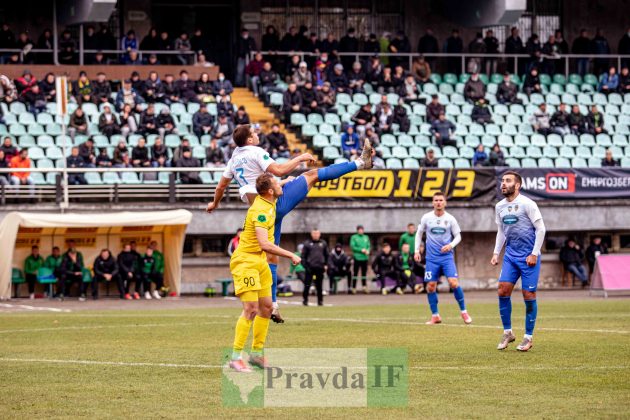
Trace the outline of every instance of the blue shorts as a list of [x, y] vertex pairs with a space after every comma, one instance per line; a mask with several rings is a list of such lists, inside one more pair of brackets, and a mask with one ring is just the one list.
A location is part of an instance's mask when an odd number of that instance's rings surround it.
[[425, 274], [424, 278], [425, 282], [438, 282], [442, 274], [448, 278], [458, 278], [457, 270], [453, 256], [452, 255], [448, 258], [439, 259], [435, 260], [431, 260], [427, 259], [426, 263]]
[[274, 243], [279, 246], [280, 242], [282, 219], [305, 199], [308, 193], [308, 185], [305, 176], [298, 176], [297, 178], [287, 183], [282, 188], [284, 193], [278, 199], [276, 203], [276, 220], [274, 230]]
[[521, 278], [522, 290], [536, 292], [540, 273], [541, 259], [539, 255], [536, 266], [531, 267], [526, 264], [526, 257], [515, 258], [506, 254], [504, 257], [501, 272], [499, 278], [499, 282], [508, 282], [514, 284]]

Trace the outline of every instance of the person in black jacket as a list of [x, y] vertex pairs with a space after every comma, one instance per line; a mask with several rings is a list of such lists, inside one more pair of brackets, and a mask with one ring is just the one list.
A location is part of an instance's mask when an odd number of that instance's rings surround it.
[[483, 125], [493, 123], [492, 117], [490, 111], [490, 109], [486, 103], [484, 98], [480, 98], [475, 104], [472, 111], [471, 118], [474, 122], [478, 123]]
[[327, 274], [329, 279], [330, 293], [335, 295], [337, 291], [337, 282], [334, 278], [342, 279], [343, 277], [347, 277], [347, 286], [348, 292], [350, 292], [351, 284], [351, 272], [350, 268], [352, 260], [344, 251], [341, 243], [337, 243], [334, 248], [330, 253], [328, 260], [328, 267]]
[[499, 103], [504, 104], [522, 104], [522, 100], [517, 98], [517, 94], [518, 86], [511, 81], [510, 74], [506, 72], [503, 78], [503, 82], [498, 86], [497, 91], [497, 99]]
[[296, 112], [300, 112], [302, 107], [302, 98], [300, 94], [297, 90], [297, 85], [294, 83], [290, 83], [287, 90], [283, 95], [283, 109], [285, 116], [285, 120], [288, 124], [291, 114]]
[[[71, 155], [67, 159], [67, 164], [66, 162], [68, 168], [82, 168], [86, 166], [84, 160], [79, 154], [79, 148], [75, 146], [71, 151]], [[74, 173], [70, 172], [72, 173], [68, 173], [68, 185], [86, 185], [87, 183], [83, 173]]]
[[131, 157], [132, 165], [135, 167], [151, 167], [151, 161], [149, 153], [149, 149], [146, 145], [146, 141], [144, 138], [140, 138], [136, 147], [133, 148]]
[[589, 272], [592, 276], [596, 260], [600, 255], [604, 254], [608, 254], [608, 249], [605, 243], [602, 242], [602, 238], [600, 236], [596, 236], [592, 238], [592, 242], [586, 250], [586, 257], [589, 267]]
[[314, 280], [317, 293], [318, 306], [323, 306], [323, 277], [327, 267], [326, 267], [329, 257], [329, 252], [327, 243], [321, 237], [321, 232], [314, 228], [311, 232], [311, 239], [304, 242], [302, 253], [302, 264], [305, 269], [305, 281], [303, 295], [303, 305], [308, 307], [308, 296], [311, 284]]
[[538, 74], [538, 69], [535, 67], [530, 70], [530, 71], [525, 77], [522, 88], [524, 93], [530, 95], [533, 93], [542, 93], [541, 87], [541, 83]]
[[[392, 253], [390, 243], [383, 243], [382, 252], [378, 253], [372, 264], [372, 269], [376, 275], [377, 278], [380, 283], [381, 293], [386, 296], [390, 292], [396, 292], [402, 295], [402, 291], [399, 292], [400, 288], [398, 288], [398, 270], [396, 257]], [[387, 278], [395, 282], [395, 286], [389, 291], [387, 290], [386, 285]]]
[[583, 289], [588, 283], [588, 277], [585, 269], [582, 263], [584, 259], [584, 254], [581, 249], [581, 248], [573, 239], [569, 239], [560, 251], [559, 258], [563, 265], [565, 270], [574, 274], [582, 283]]
[[132, 300], [132, 297], [129, 292], [130, 288], [130, 284], [133, 280], [136, 284], [133, 299], [141, 299], [139, 293], [142, 287], [142, 280], [139, 278], [137, 269], [138, 265], [138, 256], [137, 252], [132, 252], [131, 243], [125, 244], [122, 252], [118, 256], [117, 261], [119, 269], [119, 275], [121, 276], [121, 280], [125, 285], [125, 290], [124, 298], [128, 300]]
[[60, 268], [62, 274], [63, 286], [63, 291], [59, 297], [63, 300], [65, 296], [69, 296], [70, 287], [71, 287], [73, 283], [78, 282], [80, 287], [80, 301], [85, 301], [85, 293], [87, 284], [82, 281], [83, 277], [83, 259], [80, 253], [78, 253], [73, 247], [64, 254]]
[[100, 254], [95, 260], [93, 265], [94, 275], [92, 283], [93, 298], [98, 299], [98, 282], [113, 282], [117, 285], [120, 296], [120, 299], [124, 299], [125, 291], [123, 282], [119, 275], [118, 276], [119, 270], [118, 263], [107, 248], [101, 250]]
[[561, 103], [558, 108], [558, 109], [552, 116], [550, 121], [552, 129], [556, 134], [563, 135], [570, 134], [571, 130], [569, 126], [569, 115], [566, 111], [566, 104]]

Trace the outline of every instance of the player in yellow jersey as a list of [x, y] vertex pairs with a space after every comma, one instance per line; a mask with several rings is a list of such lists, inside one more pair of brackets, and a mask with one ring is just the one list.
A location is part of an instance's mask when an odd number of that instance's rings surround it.
[[293, 264], [299, 264], [302, 258], [274, 244], [274, 228], [276, 220], [276, 201], [283, 191], [278, 181], [270, 174], [265, 173], [256, 178], [256, 188], [258, 195], [249, 209], [246, 216], [238, 247], [231, 257], [230, 268], [234, 283], [235, 294], [242, 302], [243, 310], [236, 325], [232, 356], [229, 365], [233, 369], [239, 372], [250, 372], [251, 368], [242, 360], [242, 352], [250, 330], [253, 325], [253, 339], [249, 361], [251, 365], [263, 368], [267, 367], [267, 361], [263, 355], [263, 351], [272, 311], [272, 275], [267, 260], [267, 253], [291, 259]]

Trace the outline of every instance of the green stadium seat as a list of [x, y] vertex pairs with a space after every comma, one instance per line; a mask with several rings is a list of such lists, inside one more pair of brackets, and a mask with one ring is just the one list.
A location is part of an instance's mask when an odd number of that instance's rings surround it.
[[438, 84], [442, 83], [442, 78], [440, 74], [435, 72], [431, 74], [430, 77], [431, 82], [435, 84], [436, 85], [440, 85]]
[[[588, 164], [589, 168], [601, 168], [601, 159], [592, 157], [588, 159]], [[623, 160], [622, 162], [622, 167], [623, 165]]]
[[56, 185], [56, 180], [58, 173], [48, 172], [50, 173], [46, 173], [46, 184], [51, 185]]
[[498, 73], [493, 73], [490, 79], [491, 83], [497, 84], [497, 85], [503, 82], [503, 75]]
[[537, 168], [538, 166], [536, 159], [530, 158], [532, 157], [526, 157], [528, 158], [523, 158], [521, 161], [521, 166], [524, 168]]
[[328, 137], [320, 134], [316, 134], [312, 139], [314, 148], [321, 149], [325, 147], [330, 145], [329, 140], [328, 142]]
[[468, 159], [460, 158], [458, 158], [454, 160], [454, 168], [471, 168], [471, 161]]
[[[390, 93], [388, 94], [387, 95], [387, 101], [390, 105], [394, 106], [398, 104], [399, 99], [399, 95], [395, 93]], [[372, 96], [371, 94], [370, 97]]]
[[380, 103], [382, 95], [379, 93], [373, 93], [369, 95], [369, 103], [373, 105], [376, 105]]
[[301, 113], [292, 113], [290, 117], [290, 125], [295, 126], [301, 126], [307, 123], [307, 120], [305, 115]]
[[547, 95], [546, 96], [546, 101], [548, 105], [556, 107], [561, 103], [560, 97], [557, 94], [551, 93]]
[[553, 77], [553, 83], [558, 84], [564, 86], [567, 82], [567, 80], [565, 76], [561, 74], [555, 74]]
[[43, 149], [35, 146], [36, 147], [30, 147], [29, 150], [29, 155], [30, 159], [35, 160], [41, 159], [45, 157], [45, 154]]
[[452, 73], [445, 73], [443, 76], [442, 82], [445, 83], [452, 84], [450, 85], [455, 85], [459, 82], [458, 81], [457, 75], [456, 75]]
[[517, 104], [513, 104], [509, 106], [510, 112], [510, 113], [521, 116], [525, 115], [525, 107], [524, 109], [523, 105]]
[[337, 105], [348, 105], [352, 103], [352, 97], [349, 95], [345, 93], [338, 93], [336, 97], [336, 101]]
[[564, 145], [566, 146], [562, 146], [559, 148], [559, 152], [560, 158], [566, 158], [570, 159], [575, 157], [575, 152], [573, 147]]
[[91, 185], [101, 185], [103, 184], [100, 173], [95, 172], [88, 172], [84, 174], [86, 181]]
[[391, 147], [396, 146], [399, 144], [398, 143], [395, 136], [391, 134], [383, 134], [380, 139], [380, 144], [384, 146]]
[[624, 135], [618, 134], [614, 134], [612, 140], [613, 144], [617, 146], [628, 146], [628, 144], [629, 144], [626, 136]]
[[302, 125], [301, 130], [302, 135], [306, 137], [312, 137], [316, 134], [318, 134], [318, 131], [316, 126], [307, 123], [307, 124]]
[[[179, 135], [173, 134], [169, 134], [165, 136], [165, 138], [164, 143], [167, 148], [174, 148], [178, 147], [181, 143], [181, 141]], [[112, 145], [117, 144], [117, 142], [115, 143], [114, 144], [112, 140]]]
[[613, 105], [622, 106], [623, 104], [623, 99], [621, 95], [617, 93], [610, 93], [608, 96], [608, 103]]
[[206, 159], [206, 155], [205, 148], [202, 146], [194, 146], [192, 152], [192, 157], [200, 160], [204, 160]]
[[490, 148], [494, 146], [497, 142], [498, 140], [496, 136], [484, 134], [481, 138], [481, 142], [486, 148]]
[[[22, 135], [18, 137], [17, 144], [20, 148], [29, 147], [35, 146], [38, 145], [41, 147], [48, 147], [45, 145], [41, 145], [39, 141], [39, 136], [37, 143], [35, 139], [32, 135]], [[45, 139], [43, 143], [44, 144], [49, 144]], [[49, 137], [51, 136], [46, 136]]]
[[598, 77], [593, 74], [586, 74], [583, 79], [583, 83], [589, 84], [593, 86], [597, 86], [599, 83]]
[[[506, 147], [510, 147], [515, 145], [515, 143], [512, 137], [512, 136], [502, 134], [498, 136], [497, 140], [499, 145], [504, 148]], [[517, 136], [514, 138], [521, 137], [526, 137], [524, 136]], [[528, 144], [523, 144], [526, 146], [530, 143], [526, 143]]]
[[443, 155], [444, 157], [452, 159], [455, 159], [459, 157], [459, 153], [457, 148], [453, 146], [444, 146], [443, 151], [442, 149]]
[[309, 124], [312, 124], [318, 126], [324, 123], [324, 120], [321, 114], [313, 113], [307, 116], [307, 120]]
[[526, 152], [527, 156], [534, 159], [538, 159], [544, 156], [540, 148], [536, 146], [530, 146], [526, 148]]
[[468, 159], [472, 159], [474, 155], [474, 148], [473, 148], [465, 146], [459, 148], [459, 156], [462, 158]]
[[548, 74], [542, 73], [538, 75], [540, 76], [539, 77], [541, 85], [549, 85], [552, 83], [552, 79], [551, 78]]
[[46, 155], [49, 159], [56, 160], [63, 159], [63, 156], [62, 151], [59, 147], [55, 146], [52, 146], [46, 149]]
[[448, 158], [442, 158], [438, 159], [438, 168], [449, 169], [454, 167], [454, 164], [452, 160]]
[[383, 159], [385, 159], [393, 157], [392, 153], [390, 148], [386, 146], [381, 146], [377, 148], [381, 153]]
[[[532, 146], [543, 147], [547, 145], [547, 141], [543, 135], [537, 134], [533, 134], [532, 136], [528, 138], [528, 139]], [[560, 138], [560, 142], [561, 144], [561, 140]]]
[[394, 158], [388, 158], [386, 161], [386, 168], [389, 169], [402, 169], [403, 167], [401, 160], [397, 158], [393, 157]]
[[591, 95], [584, 93], [580, 93], [577, 97], [577, 103], [578, 103], [583, 106], [590, 106], [594, 103], [592, 98]]
[[409, 155], [407, 151], [407, 148], [400, 146], [396, 146], [392, 147], [392, 156], [399, 159], [403, 159], [409, 157]]
[[623, 157], [621, 160], [621, 167], [626, 168], [630, 168], [630, 157]]
[[[547, 142], [550, 146], [559, 147], [563, 145], [564, 143], [563, 139], [560, 135], [556, 134], [549, 134], [547, 138]], [[568, 135], [564, 137], [568, 137], [570, 135]]]
[[202, 172], [198, 174], [200, 175], [199, 176], [202, 182], [202, 183], [207, 184], [213, 183], [214, 181], [214, 179], [211, 173], [207, 172]]
[[452, 104], [458, 105], [460, 106], [466, 104], [465, 98], [464, 97], [461, 93], [457, 92], [457, 93], [452, 94], [450, 100]]
[[331, 125], [339, 127], [341, 125], [341, 121], [338, 115], [333, 113], [327, 113], [324, 118], [324, 122]]
[[112, 172], [104, 172], [103, 175], [103, 183], [111, 185], [115, 184], [119, 184], [121, 181], [118, 175], [118, 173]]
[[352, 98], [352, 102], [357, 105], [362, 106], [368, 103], [369, 103], [368, 98], [365, 94], [359, 93], [355, 94], [354, 94]]
[[464, 143], [465, 145], [470, 147], [475, 148], [480, 144], [480, 139], [478, 136], [474, 135], [466, 135], [464, 139]]
[[341, 142], [341, 135], [336, 133], [331, 136], [328, 136], [329, 140], [331, 146], [333, 146], [341, 148], [342, 143]]
[[47, 183], [45, 177], [46, 176], [42, 173], [36, 172], [32, 172], [30, 175], [35, 185], [44, 185]]
[[546, 146], [544, 147], [543, 148], [543, 156], [549, 158], [554, 159], [558, 157], [559, 157], [558, 149], [554, 146]]
[[613, 146], [612, 145], [612, 141], [609, 135], [607, 134], [601, 133], [596, 136], [596, 144], [600, 146], [607, 147]]
[[521, 166], [520, 160], [512, 157], [510, 157], [505, 159], [506, 165], [513, 168], [520, 168]]
[[335, 128], [331, 125], [326, 123], [322, 123], [319, 127], [319, 133], [325, 135], [330, 136], [336, 133], [336, 132]]
[[50, 169], [54, 168], [54, 166], [53, 161], [47, 158], [43, 158], [36, 161], [36, 166], [37, 168], [46, 169]]
[[27, 125], [34, 124], [36, 123], [35, 116], [32, 114], [28, 112], [23, 112], [25, 113], [20, 113], [18, 116], [18, 121], [20, 124]]
[[581, 85], [583, 82], [582, 77], [578, 74], [570, 74], [569, 77], [568, 82], [575, 85]]
[[581, 158], [588, 159], [592, 157], [591, 148], [586, 146], [578, 146], [576, 149], [576, 156]]
[[338, 158], [334, 160], [334, 164], [345, 163], [349, 162], [349, 160], [345, 158], [341, 157], [339, 158]]
[[415, 158], [407, 158], [403, 160], [403, 168], [406, 169], [419, 169], [420, 167], [418, 160]]
[[435, 84], [429, 83], [427, 83], [422, 86], [422, 92], [428, 95], [438, 94], [438, 90]]
[[506, 123], [510, 125], [514, 126], [514, 130], [516, 131], [516, 127], [521, 125], [522, 121], [523, 123], [521, 116], [509, 113], [506, 117]]
[[538, 167], [543, 168], [554, 168], [554, 162], [551, 158], [547, 157], [544, 157], [538, 160]]
[[570, 168], [571, 166], [571, 162], [569, 159], [569, 158], [564, 157], [560, 157], [555, 160], [555, 167], [560, 168]]
[[22, 125], [18, 123], [14, 124], [9, 125], [9, 134], [11, 134], [15, 136], [18, 136], [27, 134], [26, 128]]
[[415, 138], [415, 143], [417, 146], [424, 147], [428, 147], [432, 146], [432, 143], [430, 137], [426, 135], [416, 135]]
[[140, 180], [137, 173], [133, 172], [122, 172], [121, 177], [122, 182], [125, 184], [139, 184]]
[[519, 159], [527, 157], [523, 148], [519, 146], [514, 146], [509, 149], [509, 151], [508, 155], [511, 157], [517, 158]]
[[445, 83], [443, 83], [439, 85], [438, 89], [439, 93], [446, 95], [452, 95], [454, 92], [453, 86], [449, 84]]
[[[596, 144], [594, 136], [590, 134], [581, 134], [578, 142], [577, 140], [575, 145], [595, 146], [594, 145]], [[567, 144], [574, 145], [573, 142], [568, 142], [565, 135], [565, 141]]]
[[502, 130], [501, 129], [498, 125], [494, 124], [488, 124], [487, 126], [486, 124], [485, 131], [486, 133], [491, 135], [498, 136], [502, 134]]
[[593, 96], [593, 102], [595, 105], [599, 105], [604, 106], [608, 104], [607, 96], [602, 93], [595, 93]]
[[336, 159], [340, 157], [340, 153], [338, 148], [333, 146], [328, 146], [323, 148], [323, 158], [326, 160], [332, 160]]
[[270, 94], [269, 102], [271, 106], [279, 107], [282, 107], [283, 103], [283, 93], [274, 92]]

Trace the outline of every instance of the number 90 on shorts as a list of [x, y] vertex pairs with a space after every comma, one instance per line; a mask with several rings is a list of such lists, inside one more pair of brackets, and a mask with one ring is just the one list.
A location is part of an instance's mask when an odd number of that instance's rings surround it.
[[235, 289], [235, 294], [238, 295], [245, 292], [252, 291], [257, 291], [261, 289], [260, 274], [258, 270], [252, 269], [244, 269], [237, 272], [233, 273], [233, 277]]

